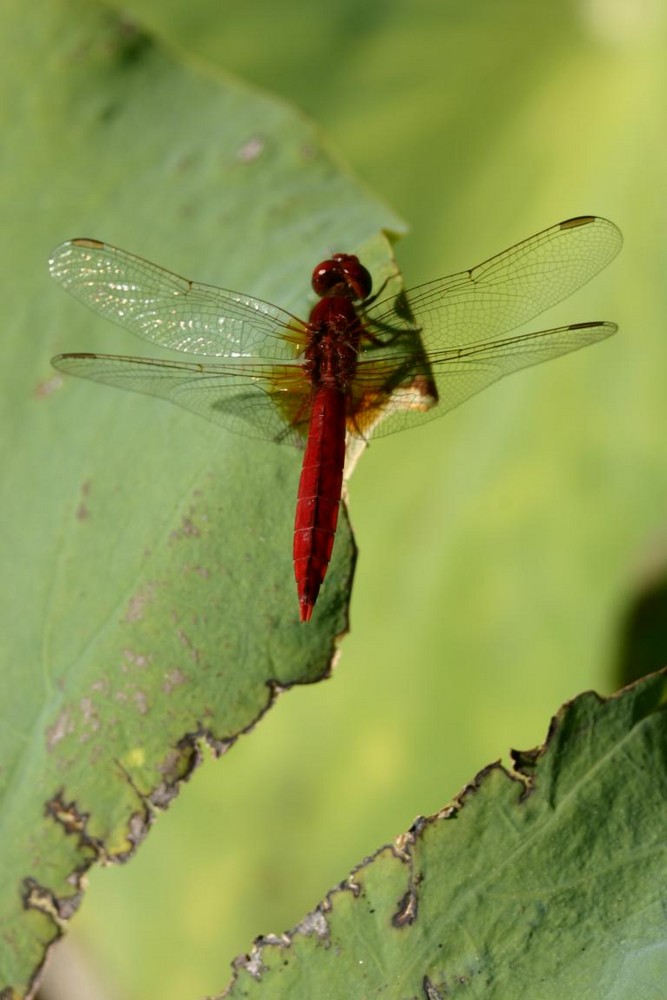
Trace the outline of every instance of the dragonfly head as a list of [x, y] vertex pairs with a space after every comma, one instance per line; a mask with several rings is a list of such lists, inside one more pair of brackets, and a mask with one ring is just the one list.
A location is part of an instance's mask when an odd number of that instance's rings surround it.
[[321, 263], [314, 269], [312, 276], [312, 287], [319, 297], [339, 296], [353, 300], [364, 300], [369, 297], [372, 287], [372, 279], [370, 273], [360, 262], [356, 256], [347, 254], [334, 254], [332, 258]]

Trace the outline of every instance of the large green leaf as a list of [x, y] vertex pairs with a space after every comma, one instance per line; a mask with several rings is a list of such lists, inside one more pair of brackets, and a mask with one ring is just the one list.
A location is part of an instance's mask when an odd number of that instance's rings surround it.
[[307, 308], [309, 270], [332, 247], [354, 248], [383, 227], [398, 229], [401, 224], [329, 160], [311, 127], [289, 108], [229, 80], [220, 83], [178, 66], [135, 27], [95, 5], [41, 0], [27, 15], [21, 3], [3, 4], [1, 32], [4, 103], [2, 187], [3, 375], [2, 412], [3, 722], [1, 733], [0, 989], [23, 991], [51, 942], [80, 902], [82, 874], [92, 862], [127, 857], [197, 762], [202, 739], [221, 752], [266, 711], [279, 689], [326, 675], [338, 636], [344, 629], [355, 550], [344, 518], [329, 579], [311, 625], [300, 626], [290, 559], [290, 538], [299, 459], [297, 452], [234, 439], [164, 404], [54, 377], [48, 360], [55, 351], [100, 349], [141, 354], [141, 345], [70, 300], [47, 277], [49, 249], [68, 236], [102, 237], [196, 277], [253, 293], [295, 310]]
[[563, 707], [553, 720], [544, 746], [529, 752], [515, 752], [511, 771], [496, 763], [482, 770], [453, 802], [430, 818], [419, 817], [407, 833], [366, 860], [291, 932], [258, 940], [249, 955], [237, 959], [234, 980], [223, 997], [316, 997], [320, 1000], [423, 997], [427, 1000], [461, 997], [489, 1000], [557, 1000], [566, 997], [642, 1000], [663, 995], [667, 974], [667, 917], [664, 904], [667, 810], [667, 674], [665, 670], [606, 700], [589, 691]]

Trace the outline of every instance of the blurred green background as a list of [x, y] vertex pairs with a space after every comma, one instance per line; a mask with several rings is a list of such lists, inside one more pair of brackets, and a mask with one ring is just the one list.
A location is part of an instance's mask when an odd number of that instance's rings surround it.
[[[362, 857], [408, 827], [416, 814], [437, 811], [480, 767], [518, 747], [542, 741], [551, 715], [562, 702], [590, 686], [607, 693], [615, 686], [620, 631], [634, 593], [664, 564], [667, 484], [664, 437], [667, 415], [665, 69], [665, 10], [661, 0], [426, 2], [338, 2], [322, 7], [304, 2], [221, 4], [208, 0], [134, 0], [124, 5], [125, 15], [162, 39], [173, 55], [208, 75], [228, 70], [295, 104], [320, 125], [331, 148], [408, 222], [412, 230], [396, 249], [408, 286], [466, 267], [561, 219], [592, 212], [613, 218], [625, 235], [625, 249], [607, 271], [543, 322], [614, 319], [621, 330], [610, 342], [503, 382], [440, 422], [373, 444], [351, 480], [350, 513], [360, 551], [352, 602], [352, 628], [331, 681], [289, 692], [231, 754], [198, 770], [127, 867], [92, 871], [87, 896], [69, 934], [68, 953], [89, 969], [107, 1000], [180, 999], [216, 992], [228, 981], [231, 957], [248, 949], [254, 936], [292, 926]], [[67, 966], [65, 948], [52, 965]]]

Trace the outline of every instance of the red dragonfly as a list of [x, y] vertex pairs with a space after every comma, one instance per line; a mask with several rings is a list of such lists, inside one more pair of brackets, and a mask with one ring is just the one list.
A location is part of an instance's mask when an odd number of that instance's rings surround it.
[[92, 239], [76, 239], [57, 246], [50, 260], [51, 275], [67, 290], [97, 312], [158, 346], [199, 356], [199, 360], [168, 360], [87, 353], [61, 354], [52, 359], [56, 369], [100, 382], [166, 398], [237, 433], [305, 447], [296, 508], [293, 554], [301, 621], [309, 621], [331, 557], [343, 482], [346, 436], [364, 441], [443, 414], [504, 375], [601, 340], [617, 330], [611, 322], [588, 322], [507, 337], [507, 333], [571, 294], [613, 260], [623, 240], [615, 224], [599, 217], [585, 216], [564, 221], [516, 245], [480, 265], [377, 301], [369, 272], [354, 254], [335, 254], [315, 267], [311, 283], [318, 300], [304, 321], [275, 305], [244, 294], [190, 281], [124, 251]]

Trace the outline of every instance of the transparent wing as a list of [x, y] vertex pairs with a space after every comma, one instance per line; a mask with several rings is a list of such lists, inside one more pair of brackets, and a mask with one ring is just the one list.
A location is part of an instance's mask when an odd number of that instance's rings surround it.
[[598, 322], [577, 324], [454, 349], [422, 364], [406, 366], [402, 377], [395, 360], [359, 366], [354, 386], [354, 395], [348, 424], [350, 431], [358, 436], [383, 436], [443, 415], [502, 377], [524, 368], [540, 363], [597, 342], [613, 334], [617, 328], [614, 323]]
[[[621, 232], [609, 221], [592, 215], [565, 221], [541, 232], [471, 269], [413, 288], [397, 300], [393, 298], [373, 305], [368, 312], [369, 320], [383, 331], [418, 327], [425, 352], [434, 360], [441, 351], [483, 340], [488, 340], [524, 324], [548, 308], [563, 300], [591, 279], [615, 257], [622, 245]], [[401, 305], [406, 302], [408, 313], [401, 315]]]
[[120, 249], [91, 239], [76, 239], [62, 244], [54, 250], [49, 262], [50, 273], [65, 289], [96, 312], [130, 330], [146, 340], [166, 348], [207, 356], [243, 357], [252, 356], [289, 360], [301, 349], [305, 337], [304, 324], [289, 313], [267, 302], [235, 292], [190, 281]]
[[623, 238], [615, 225], [604, 219], [588, 216], [562, 222], [516, 245], [476, 267], [412, 289], [404, 295], [372, 305], [365, 316], [372, 337], [364, 342], [357, 371], [354, 406], [368, 415], [358, 421], [360, 428], [376, 421], [370, 416], [384, 396], [389, 419], [373, 432], [382, 435], [439, 416], [504, 375], [593, 343], [612, 334], [617, 327], [609, 323], [585, 323], [511, 337], [502, 336], [570, 295], [607, 265], [620, 250]]
[[302, 446], [306, 434], [310, 412], [310, 391], [298, 363], [241, 365], [237, 369], [233, 363], [222, 364], [169, 361], [134, 357], [79, 353], [58, 355], [52, 359], [52, 364], [60, 371], [112, 386], [167, 399], [233, 432], [274, 442]]
[[[355, 435], [386, 434], [443, 414], [502, 376], [608, 337], [617, 328], [611, 323], [586, 323], [509, 337], [503, 335], [572, 293], [606, 265], [620, 249], [622, 238], [617, 228], [606, 220], [589, 216], [565, 221], [513, 247], [477, 267], [416, 288], [402, 296], [373, 305], [363, 314], [370, 336], [364, 340], [348, 404], [348, 426]], [[206, 356], [225, 356], [225, 364], [159, 361], [153, 359], [85, 354], [60, 355], [52, 362], [59, 370], [116, 386], [166, 398], [235, 432], [276, 441], [302, 443], [310, 408], [311, 389], [295, 356], [307, 335], [303, 323], [277, 307], [248, 296], [191, 282], [120, 250], [92, 240], [75, 240], [56, 248], [50, 263], [52, 275], [71, 293], [98, 312], [161, 346]]]

